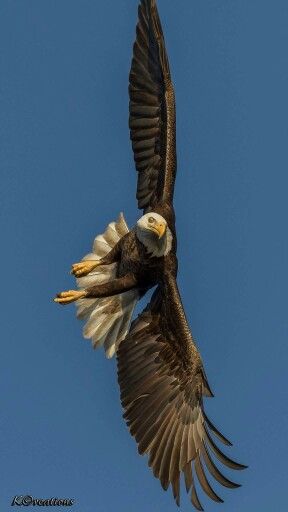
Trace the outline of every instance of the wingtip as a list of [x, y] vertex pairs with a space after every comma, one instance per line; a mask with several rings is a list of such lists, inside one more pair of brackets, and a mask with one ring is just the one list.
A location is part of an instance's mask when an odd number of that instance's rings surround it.
[[198, 504], [194, 503], [191, 499], [192, 504], [196, 510], [200, 512], [204, 512], [204, 509], [200, 503]]
[[231, 459], [224, 454], [214, 442], [206, 428], [204, 426], [205, 430], [207, 439], [209, 446], [212, 450], [217, 458], [221, 462], [226, 466], [232, 469], [237, 470], [243, 470], [247, 468], [247, 466], [241, 464]]
[[225, 436], [219, 431], [219, 430], [212, 422], [207, 416], [204, 410], [203, 409], [203, 414], [205, 421], [207, 424], [209, 428], [214, 434], [224, 445], [229, 446], [233, 446], [232, 442]]
[[239, 466], [242, 466], [238, 469], [243, 470], [247, 469], [250, 467], [247, 465], [239, 464]]

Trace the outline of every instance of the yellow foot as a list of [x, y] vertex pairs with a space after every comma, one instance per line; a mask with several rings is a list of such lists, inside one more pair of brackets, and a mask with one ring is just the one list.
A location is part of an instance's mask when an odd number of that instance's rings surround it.
[[87, 293], [85, 290], [76, 291], [74, 290], [71, 290], [59, 293], [58, 293], [56, 297], [54, 298], [54, 302], [64, 305], [71, 303], [85, 297]]
[[88, 261], [83, 261], [79, 263], [76, 263], [72, 265], [71, 274], [73, 274], [77, 277], [81, 277], [87, 275], [92, 271], [99, 265], [100, 265], [100, 261], [90, 260], [86, 260]]

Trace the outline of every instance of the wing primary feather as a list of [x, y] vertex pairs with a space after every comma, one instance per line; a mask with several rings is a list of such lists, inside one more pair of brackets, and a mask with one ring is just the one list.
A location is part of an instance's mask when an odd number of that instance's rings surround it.
[[158, 472], [155, 471], [155, 465], [157, 461], [157, 456], [159, 460], [159, 455], [163, 449], [163, 445], [165, 440], [165, 434], [167, 437], [167, 430], [169, 430], [169, 426], [171, 425], [171, 421], [173, 417], [174, 412], [170, 409], [167, 414], [152, 443], [150, 449], [150, 456], [148, 462], [149, 467], [152, 467], [154, 476], [158, 477]]
[[158, 478], [160, 478], [160, 474], [161, 466], [163, 462], [165, 456], [170, 448], [170, 444], [169, 444], [171, 432], [175, 427], [174, 416], [174, 412], [175, 411], [171, 410], [170, 417], [169, 421], [164, 432], [162, 436], [161, 442], [156, 451], [155, 457], [153, 461], [153, 467], [154, 475]]
[[156, 135], [157, 137], [159, 133], [159, 127], [155, 127], [153, 128], [149, 128], [141, 130], [132, 130], [131, 133], [131, 140], [134, 142], [141, 141], [153, 138], [155, 139]]
[[138, 129], [147, 128], [147, 129], [154, 128], [158, 126], [159, 120], [158, 118], [150, 118], [144, 117], [146, 118], [140, 117], [142, 118], [136, 117], [132, 117], [131, 116], [129, 125], [132, 130], [134, 129]]
[[173, 482], [170, 478], [170, 470], [169, 472], [170, 467], [173, 448], [174, 446], [175, 432], [177, 429], [177, 424], [173, 417], [173, 424], [170, 430], [163, 453], [161, 457], [161, 463], [159, 471], [159, 478], [164, 489], [167, 489], [170, 481]]
[[192, 481], [191, 500], [191, 501], [193, 505], [198, 511], [203, 512], [204, 510], [199, 500], [195, 485], [195, 483], [193, 475], [193, 470], [191, 471]]
[[181, 443], [180, 453], [179, 466], [180, 471], [185, 466], [188, 461], [187, 462], [188, 444], [188, 435], [187, 430], [189, 430], [188, 420], [190, 413], [190, 408], [191, 407], [187, 406], [184, 415], [183, 419], [184, 427]]
[[[139, 449], [141, 453], [146, 452], [148, 448], [152, 443], [156, 433], [158, 432], [159, 425], [167, 413], [170, 405], [170, 401], [164, 396], [162, 400], [159, 404], [157, 408], [155, 406], [155, 412], [150, 415], [148, 410], [147, 413], [148, 418], [144, 420], [138, 432], [140, 438], [141, 436], [141, 441], [139, 441]], [[151, 408], [152, 410], [152, 403]]]
[[138, 140], [132, 143], [134, 151], [140, 151], [144, 149], [153, 148], [155, 144], [155, 139], [154, 137], [151, 139]]
[[205, 442], [204, 441], [203, 446], [201, 452], [207, 468], [211, 475], [222, 485], [228, 488], [237, 488], [242, 486], [233, 482], [227, 479], [219, 470], [212, 460], [209, 453]]
[[180, 475], [179, 471], [177, 475], [175, 478], [171, 483], [172, 485], [173, 495], [176, 503], [179, 508], [180, 506]]
[[185, 485], [187, 493], [189, 493], [190, 490], [192, 485], [193, 480], [192, 479], [192, 472], [191, 461], [184, 466], [183, 470], [185, 481]]
[[203, 409], [203, 416], [209, 428], [220, 441], [222, 441], [222, 443], [228, 446], [232, 446], [232, 443], [219, 431], [207, 416]]
[[[163, 395], [163, 396], [158, 399], [158, 403], [153, 403], [149, 402], [147, 407], [145, 402], [142, 405], [141, 415], [134, 419], [134, 423], [131, 423], [131, 427], [135, 424], [135, 438], [138, 443], [139, 441], [139, 449], [140, 447], [140, 440], [143, 440], [143, 437], [147, 439], [147, 435], [148, 435], [151, 427], [153, 428], [154, 424], [157, 420], [157, 417], [161, 417], [167, 408], [169, 401], [169, 397]], [[150, 396], [149, 394], [146, 398], [146, 402], [149, 400]], [[133, 415], [130, 416], [133, 422]], [[154, 411], [152, 410], [154, 406]]]
[[205, 429], [206, 435], [208, 443], [210, 447], [213, 451], [216, 456], [223, 464], [232, 469], [239, 470], [243, 470], [247, 468], [248, 466], [243, 465], [236, 462], [231, 459], [222, 453], [219, 448], [215, 444], [206, 428]]
[[204, 471], [203, 468], [200, 458], [200, 456], [197, 456], [195, 462], [195, 468], [198, 480], [204, 492], [214, 501], [221, 503], [223, 503], [223, 501], [215, 492], [212, 488], [208, 481]]

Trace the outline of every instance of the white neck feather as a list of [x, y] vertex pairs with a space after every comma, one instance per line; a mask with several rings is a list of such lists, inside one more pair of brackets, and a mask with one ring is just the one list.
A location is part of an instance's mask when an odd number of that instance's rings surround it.
[[167, 225], [165, 235], [159, 240], [153, 233], [139, 229], [138, 229], [136, 225], [136, 235], [139, 240], [145, 247], [147, 251], [151, 257], [162, 257], [167, 255], [170, 251], [172, 247], [172, 243], [173, 237], [171, 231]]

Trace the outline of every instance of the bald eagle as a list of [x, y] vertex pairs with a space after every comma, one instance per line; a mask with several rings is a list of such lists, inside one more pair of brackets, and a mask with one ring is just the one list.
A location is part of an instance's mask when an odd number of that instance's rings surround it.
[[[129, 121], [130, 133], [138, 177], [137, 188], [138, 207], [143, 210], [143, 215], [129, 231], [122, 213], [116, 222], [110, 223], [105, 232], [95, 238], [92, 252], [72, 266], [72, 273], [76, 276], [79, 289], [59, 293], [54, 300], [62, 305], [76, 301], [78, 318], [86, 320], [83, 336], [91, 340], [94, 347], [104, 346], [108, 359], [116, 353], [118, 368], [118, 377], [125, 420], [138, 445], [139, 454], [148, 454], [149, 465], [165, 490], [171, 485], [176, 503], [180, 502], [180, 475], [184, 474], [187, 492], [191, 492], [191, 502], [197, 510], [203, 510], [195, 486], [196, 477], [205, 493], [215, 502], [223, 502], [209, 484], [205, 469], [224, 487], [235, 488], [239, 486], [221, 473], [213, 460], [212, 453], [221, 463], [237, 471], [246, 467], [231, 460], [216, 446], [215, 437], [225, 445], [231, 444], [208, 419], [204, 411], [203, 398], [212, 396], [201, 358], [189, 328], [177, 286], [176, 230], [173, 198], [176, 169], [175, 99], [163, 34], [155, 0], [141, 0], [129, 82], [130, 112]], [[132, 314], [137, 302], [151, 287], [156, 288], [146, 309], [131, 323]]]

